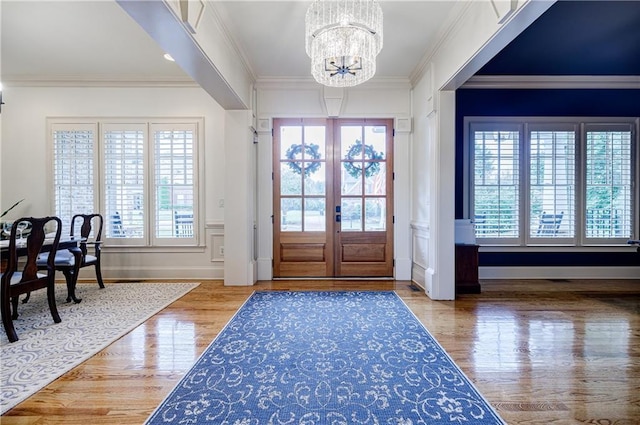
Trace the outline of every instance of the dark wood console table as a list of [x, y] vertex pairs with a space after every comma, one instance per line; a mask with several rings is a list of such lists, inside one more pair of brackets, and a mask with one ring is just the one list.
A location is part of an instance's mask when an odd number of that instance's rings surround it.
[[479, 246], [474, 244], [455, 244], [455, 294], [476, 294], [481, 292], [481, 288], [478, 276], [478, 252]]

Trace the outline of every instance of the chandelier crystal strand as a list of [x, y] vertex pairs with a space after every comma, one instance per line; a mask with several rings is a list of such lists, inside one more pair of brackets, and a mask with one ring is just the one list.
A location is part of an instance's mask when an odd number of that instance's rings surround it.
[[327, 86], [338, 87], [346, 87], [358, 85], [370, 79], [376, 73], [376, 57], [383, 45], [383, 20], [382, 11], [376, 0], [315, 0], [307, 11], [305, 21], [305, 49], [311, 60], [311, 72], [316, 81]]

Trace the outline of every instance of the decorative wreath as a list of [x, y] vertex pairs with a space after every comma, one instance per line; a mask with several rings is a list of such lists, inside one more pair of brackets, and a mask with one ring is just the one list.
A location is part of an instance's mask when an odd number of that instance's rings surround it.
[[[298, 174], [302, 174], [301, 162], [294, 161], [301, 159], [301, 155], [304, 149], [304, 159], [310, 159], [317, 160], [321, 158], [321, 155], [319, 151], [319, 145], [313, 144], [304, 145], [300, 144], [295, 144], [288, 148], [285, 155], [289, 161], [288, 164], [291, 170]], [[304, 176], [308, 176], [316, 172], [321, 166], [321, 162], [315, 161], [313, 162], [305, 162]]]
[[[356, 140], [355, 144], [350, 146], [346, 156], [349, 161], [344, 163], [344, 167], [348, 174], [355, 178], [361, 176], [363, 169], [360, 165], [363, 163], [358, 160], [353, 160], [354, 156], [361, 154], [363, 149], [363, 145], [360, 140]], [[365, 144], [364, 147], [364, 158], [371, 160], [379, 160], [383, 159], [383, 154], [378, 152], [370, 145]], [[370, 177], [376, 175], [380, 169], [380, 162], [369, 162], [364, 168], [365, 177]]]

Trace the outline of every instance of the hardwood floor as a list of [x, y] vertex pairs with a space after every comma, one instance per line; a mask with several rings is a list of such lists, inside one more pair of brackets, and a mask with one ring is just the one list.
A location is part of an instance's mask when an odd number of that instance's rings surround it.
[[640, 281], [521, 281], [482, 281], [482, 294], [462, 295], [455, 301], [433, 301], [407, 282], [363, 281], [297, 281], [259, 282], [255, 287], [225, 287], [218, 280], [206, 282], [92, 358], [54, 382], [1, 417], [1, 424], [142, 424], [254, 290], [285, 290], [338, 289], [395, 290], [498, 412], [510, 424], [640, 424]]

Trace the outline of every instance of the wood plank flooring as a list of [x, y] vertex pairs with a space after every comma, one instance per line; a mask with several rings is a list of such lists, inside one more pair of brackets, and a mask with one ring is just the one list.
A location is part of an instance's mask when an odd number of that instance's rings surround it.
[[490, 403], [509, 424], [579, 424], [620, 425], [640, 424], [640, 280], [614, 281], [482, 281], [482, 294], [462, 295], [455, 301], [432, 301], [408, 282], [362, 281], [296, 281], [260, 282], [254, 287], [225, 287], [218, 280], [206, 282], [92, 358], [54, 382], [1, 417], [1, 424], [142, 424], [254, 290], [292, 290], [333, 289], [395, 290], [442, 345]]

